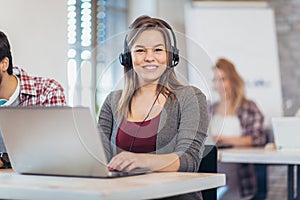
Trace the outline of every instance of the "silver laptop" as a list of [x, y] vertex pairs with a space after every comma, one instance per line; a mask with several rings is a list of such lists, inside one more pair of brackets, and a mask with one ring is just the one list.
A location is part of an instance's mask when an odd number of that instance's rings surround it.
[[106, 157], [100, 136], [98, 132], [95, 120], [92, 116], [89, 108], [77, 107], [73, 108], [69, 107], [2, 107], [0, 110], [0, 127], [2, 134], [14, 171], [23, 174], [34, 174], [72, 176], [97, 177], [113, 177], [120, 176], [141, 174], [149, 171], [142, 169], [136, 170], [132, 172], [112, 172], [108, 170]]
[[300, 151], [300, 117], [277, 117], [271, 119], [274, 137], [276, 148], [276, 149], [281, 150], [295, 150]]

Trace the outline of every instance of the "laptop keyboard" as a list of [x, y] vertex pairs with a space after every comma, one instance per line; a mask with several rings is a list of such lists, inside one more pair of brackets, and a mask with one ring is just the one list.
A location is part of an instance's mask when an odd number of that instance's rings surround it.
[[122, 171], [114, 170], [110, 171], [110, 176], [113, 177], [131, 176], [136, 175], [149, 173], [152, 172], [148, 169], [142, 168], [136, 168], [130, 171]]

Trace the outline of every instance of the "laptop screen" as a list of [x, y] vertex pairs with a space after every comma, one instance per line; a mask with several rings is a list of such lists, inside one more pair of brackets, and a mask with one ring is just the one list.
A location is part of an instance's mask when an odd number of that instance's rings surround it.
[[272, 125], [275, 143], [277, 149], [280, 150], [300, 150], [300, 117], [275, 117], [277, 118], [272, 118]]
[[108, 172], [106, 158], [101, 139], [96, 125], [96, 121], [92, 116], [89, 108], [77, 107], [8, 107], [4, 108], [0, 107], [0, 127], [6, 147], [8, 153], [14, 170], [20, 173], [41, 174], [64, 175], [87, 176], [107, 176]]

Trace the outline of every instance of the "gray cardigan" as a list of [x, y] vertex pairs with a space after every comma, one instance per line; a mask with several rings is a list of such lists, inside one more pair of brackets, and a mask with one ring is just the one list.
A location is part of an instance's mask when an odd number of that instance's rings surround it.
[[[180, 159], [180, 166], [179, 171], [190, 172], [197, 172], [201, 161], [204, 148], [205, 139], [207, 135], [208, 121], [206, 96], [197, 88], [192, 86], [183, 86], [175, 90], [175, 100], [172, 102], [170, 97], [166, 102], [161, 113], [157, 134], [156, 149], [156, 154], [161, 154], [176, 153]], [[109, 160], [117, 153], [116, 140], [118, 130], [123, 118], [116, 115], [118, 102], [121, 96], [122, 91], [118, 90], [110, 93], [106, 99], [101, 109], [98, 122], [98, 127], [104, 144], [103, 145], [105, 149], [107, 158]]]

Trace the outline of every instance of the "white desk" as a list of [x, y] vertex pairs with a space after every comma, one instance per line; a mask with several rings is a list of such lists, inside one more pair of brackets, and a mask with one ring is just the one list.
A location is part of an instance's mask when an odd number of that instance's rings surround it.
[[267, 150], [263, 148], [234, 148], [230, 149], [223, 149], [219, 150], [218, 159], [220, 162], [237, 163], [251, 163], [256, 164], [279, 165], [288, 165], [288, 200], [294, 200], [294, 166], [297, 166], [297, 194], [296, 199], [299, 200], [300, 198], [300, 151], [287, 151]]
[[0, 170], [0, 199], [70, 199], [74, 200], [107, 199], [145, 199], [160, 198], [209, 189], [225, 185], [225, 174], [185, 173], [176, 172], [164, 173], [153, 173], [142, 175], [119, 178], [112, 178], [108, 179], [100, 178], [85, 178], [67, 177], [45, 176], [23, 175], [17, 174], [8, 170]]

